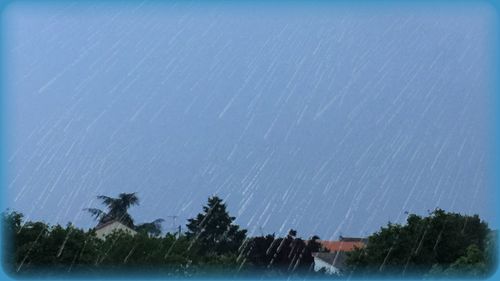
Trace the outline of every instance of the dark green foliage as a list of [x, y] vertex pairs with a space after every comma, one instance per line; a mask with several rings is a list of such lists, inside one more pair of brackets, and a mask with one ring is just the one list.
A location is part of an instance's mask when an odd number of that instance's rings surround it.
[[[352, 270], [359, 274], [413, 275], [420, 276], [429, 272], [436, 265], [448, 267], [455, 263], [462, 264], [461, 258], [474, 255], [478, 252], [482, 253], [486, 250], [487, 236], [490, 231], [487, 224], [477, 216], [468, 216], [455, 213], [448, 213], [440, 209], [436, 209], [426, 217], [421, 217], [413, 214], [408, 216], [406, 225], [393, 224], [389, 223], [386, 227], [382, 227], [380, 231], [373, 234], [369, 238], [367, 247], [350, 253], [347, 262]], [[481, 253], [482, 263], [485, 259]]]
[[467, 277], [471, 277], [475, 278], [479, 277], [483, 277], [490, 273], [492, 269], [496, 267], [496, 255], [497, 251], [496, 244], [497, 238], [496, 231], [491, 231], [488, 236], [485, 251], [481, 251], [475, 244], [471, 244], [466, 250], [466, 254], [460, 257], [450, 265], [435, 264], [432, 268], [427, 276], [430, 277], [439, 277], [452, 278], [461, 277], [459, 278]]
[[10, 212], [4, 211], [6, 212], [2, 212], [3, 234], [2, 232], [3, 242], [4, 248], [2, 252], [3, 256], [2, 257], [4, 262], [3, 267], [8, 271], [12, 271], [16, 264], [16, 253], [18, 248], [22, 245], [15, 237], [17, 233], [18, 233], [22, 226], [23, 216], [22, 214], [14, 211]]
[[102, 243], [97, 262], [98, 266], [111, 267], [139, 267], [144, 270], [158, 268], [167, 265], [174, 267], [178, 267], [189, 262], [189, 256], [186, 252], [189, 243], [185, 237], [176, 238], [170, 235], [163, 237], [151, 237], [145, 233], [138, 233], [135, 237], [123, 232], [114, 232]]
[[230, 216], [222, 199], [215, 196], [209, 198], [206, 206], [203, 206], [203, 212], [198, 214], [195, 218], [188, 220], [186, 236], [192, 240], [193, 246], [198, 254], [203, 255], [213, 256], [230, 254], [233, 255], [238, 255], [239, 249], [246, 237], [246, 230], [240, 230], [238, 225], [233, 224], [235, 217]]
[[161, 224], [165, 221], [162, 219], [158, 219], [154, 221], [149, 223], [143, 223], [136, 226], [135, 229], [137, 232], [144, 233], [148, 234], [152, 236], [157, 237], [161, 235]]
[[[308, 240], [300, 239], [294, 229], [285, 237], [265, 236], [245, 238], [246, 232], [234, 224], [234, 217], [229, 216], [225, 205], [220, 198], [212, 197], [204, 208], [204, 212], [189, 221], [187, 235], [162, 234], [155, 231], [155, 222], [137, 226], [138, 233], [134, 236], [116, 230], [104, 240], [97, 239], [93, 230], [84, 231], [69, 224], [65, 227], [59, 225], [51, 226], [41, 222], [23, 221], [23, 215], [16, 212], [3, 213], [4, 236], [7, 240], [4, 255], [4, 267], [7, 272], [35, 276], [63, 276], [69, 272], [102, 277], [104, 273], [130, 275], [140, 273], [179, 277], [204, 276], [220, 276], [221, 271], [224, 277], [244, 276], [316, 278], [324, 276], [324, 272], [313, 272], [313, 253], [324, 251], [319, 242], [319, 237], [315, 236]], [[427, 217], [410, 215], [405, 225], [389, 224], [369, 237], [367, 247], [353, 252], [348, 257], [349, 270], [346, 274], [399, 276], [414, 277], [484, 277], [496, 266], [497, 234], [489, 230], [487, 225], [476, 216], [468, 216], [436, 210]]]
[[430, 277], [453, 277], [474, 276], [479, 276], [487, 274], [487, 268], [484, 257], [483, 253], [476, 245], [472, 244], [472, 245], [468, 247], [465, 255], [459, 258], [453, 263], [447, 267], [437, 264], [433, 266], [428, 275]]
[[31, 274], [35, 276], [61, 274], [72, 272], [97, 273], [118, 270], [122, 272], [137, 271], [161, 272], [178, 275], [185, 275], [186, 266], [196, 261], [197, 256], [191, 256], [188, 252], [190, 242], [185, 236], [177, 237], [168, 233], [163, 237], [153, 237], [146, 232], [139, 232], [135, 237], [121, 231], [114, 232], [108, 236], [106, 240], [97, 239], [93, 230], [84, 231], [69, 224], [65, 227], [48, 225], [42, 222], [22, 222], [22, 215], [13, 212], [3, 214], [3, 221], [5, 228], [5, 232], [10, 234], [5, 244], [14, 245], [6, 253], [4, 266], [11, 274]]
[[319, 238], [315, 236], [308, 241], [296, 237], [297, 233], [295, 230], [290, 230], [288, 235], [284, 238], [276, 238], [272, 235], [251, 238], [245, 246], [245, 251], [244, 255], [251, 268], [265, 268], [269, 270], [278, 271], [283, 273], [311, 271], [314, 264], [312, 253], [322, 251], [320, 243], [318, 242]]
[[95, 237], [94, 232], [85, 232], [69, 224], [64, 228], [58, 225], [52, 227], [40, 222], [30, 222], [22, 223], [22, 215], [13, 212], [3, 214], [5, 230], [9, 235], [5, 236], [6, 240], [6, 244], [14, 245], [5, 257], [10, 272], [16, 272], [21, 271], [28, 272], [34, 269], [42, 267], [46, 269], [59, 269], [67, 271], [71, 271], [73, 268], [91, 264], [97, 252], [99, 241]]
[[[135, 272], [158, 273], [163, 275], [190, 276], [199, 274], [204, 275], [219, 269], [225, 272], [238, 272], [238, 250], [245, 238], [246, 230], [240, 230], [239, 226], [232, 224], [234, 217], [229, 217], [221, 200], [217, 198], [211, 198], [210, 205], [214, 211], [210, 213], [205, 221], [209, 222], [206, 226], [209, 231], [197, 236], [203, 240], [199, 240], [192, 236], [177, 236], [169, 233], [161, 237], [161, 219], [133, 227], [139, 232], [133, 236], [121, 231], [116, 231], [107, 236], [105, 240], [97, 239], [93, 230], [86, 232], [69, 225], [65, 228], [58, 225], [51, 226], [41, 222], [27, 222], [23, 223], [21, 214], [15, 212], [5, 213], [3, 217], [5, 229], [14, 245], [9, 252], [8, 261], [5, 265], [12, 274], [32, 274], [38, 276], [44, 275], [63, 274], [69, 272], [82, 272], [86, 274], [112, 272], [131, 273]], [[126, 197], [120, 195], [120, 198], [104, 198], [112, 206], [122, 206], [126, 210], [131, 204], [118, 204], [116, 200], [120, 200]], [[111, 208], [106, 215], [119, 213]], [[206, 246], [199, 241], [207, 242], [209, 246], [207, 251], [203, 250]], [[220, 224], [214, 225], [219, 220]]]

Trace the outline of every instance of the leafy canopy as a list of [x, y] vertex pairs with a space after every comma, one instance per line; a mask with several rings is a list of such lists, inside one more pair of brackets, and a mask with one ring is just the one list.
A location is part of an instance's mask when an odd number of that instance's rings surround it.
[[456, 263], [463, 264], [464, 259], [468, 261], [472, 260], [477, 261], [479, 251], [481, 258], [480, 263], [484, 261], [484, 254], [487, 244], [487, 238], [490, 231], [487, 224], [476, 215], [472, 216], [446, 212], [437, 208], [426, 217], [421, 217], [414, 214], [409, 215], [405, 225], [394, 224], [390, 223], [369, 237], [367, 246], [350, 253], [347, 262], [351, 270], [363, 274], [410, 275], [420, 275], [428, 273], [434, 265], [449, 266]]

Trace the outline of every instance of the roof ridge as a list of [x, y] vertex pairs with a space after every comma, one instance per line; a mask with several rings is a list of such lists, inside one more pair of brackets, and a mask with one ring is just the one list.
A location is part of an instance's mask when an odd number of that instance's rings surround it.
[[133, 229], [123, 223], [117, 219], [113, 219], [104, 223], [100, 223], [93, 229], [97, 230], [109, 225], [115, 222], [117, 222], [128, 228]]

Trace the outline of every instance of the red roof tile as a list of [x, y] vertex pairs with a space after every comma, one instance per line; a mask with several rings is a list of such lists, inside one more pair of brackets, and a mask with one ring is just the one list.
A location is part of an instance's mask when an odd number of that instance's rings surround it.
[[331, 252], [336, 252], [338, 251], [343, 252], [347, 252], [352, 251], [356, 248], [361, 248], [365, 246], [365, 245], [366, 244], [361, 241], [352, 242], [350, 241], [326, 241], [322, 240], [324, 241], [320, 241], [321, 245], [325, 248], [329, 250]]

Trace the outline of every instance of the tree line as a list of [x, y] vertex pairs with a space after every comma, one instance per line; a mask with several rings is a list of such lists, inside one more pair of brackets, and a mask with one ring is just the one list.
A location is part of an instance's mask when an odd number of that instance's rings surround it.
[[329, 251], [322, 247], [318, 235], [302, 240], [293, 229], [284, 237], [278, 237], [274, 234], [249, 237], [246, 230], [235, 224], [235, 217], [230, 215], [223, 200], [216, 196], [210, 197], [200, 213], [188, 220], [186, 233], [161, 233], [161, 219], [146, 223], [136, 224], [128, 212], [129, 207], [140, 203], [135, 193], [122, 193], [117, 198], [98, 196], [107, 209], [85, 209], [102, 224], [115, 219], [137, 231], [136, 236], [120, 231], [111, 233], [105, 240], [97, 239], [95, 229], [84, 230], [69, 223], [65, 226], [47, 224], [43, 222], [25, 221], [23, 214], [13, 211], [3, 213], [4, 239], [4, 271], [14, 275], [54, 276], [71, 273], [97, 276], [123, 274], [157, 274], [163, 276], [185, 277], [196, 276], [237, 276], [288, 277], [292, 276], [313, 278], [317, 277], [376, 276], [447, 277], [458, 275], [487, 276], [496, 266], [496, 234], [477, 215], [471, 216], [447, 212], [437, 209], [424, 217], [413, 214], [409, 215], [404, 225], [390, 223], [368, 237], [367, 245], [348, 254], [346, 262], [348, 268], [339, 276], [328, 276], [323, 272], [315, 272], [313, 253]]

